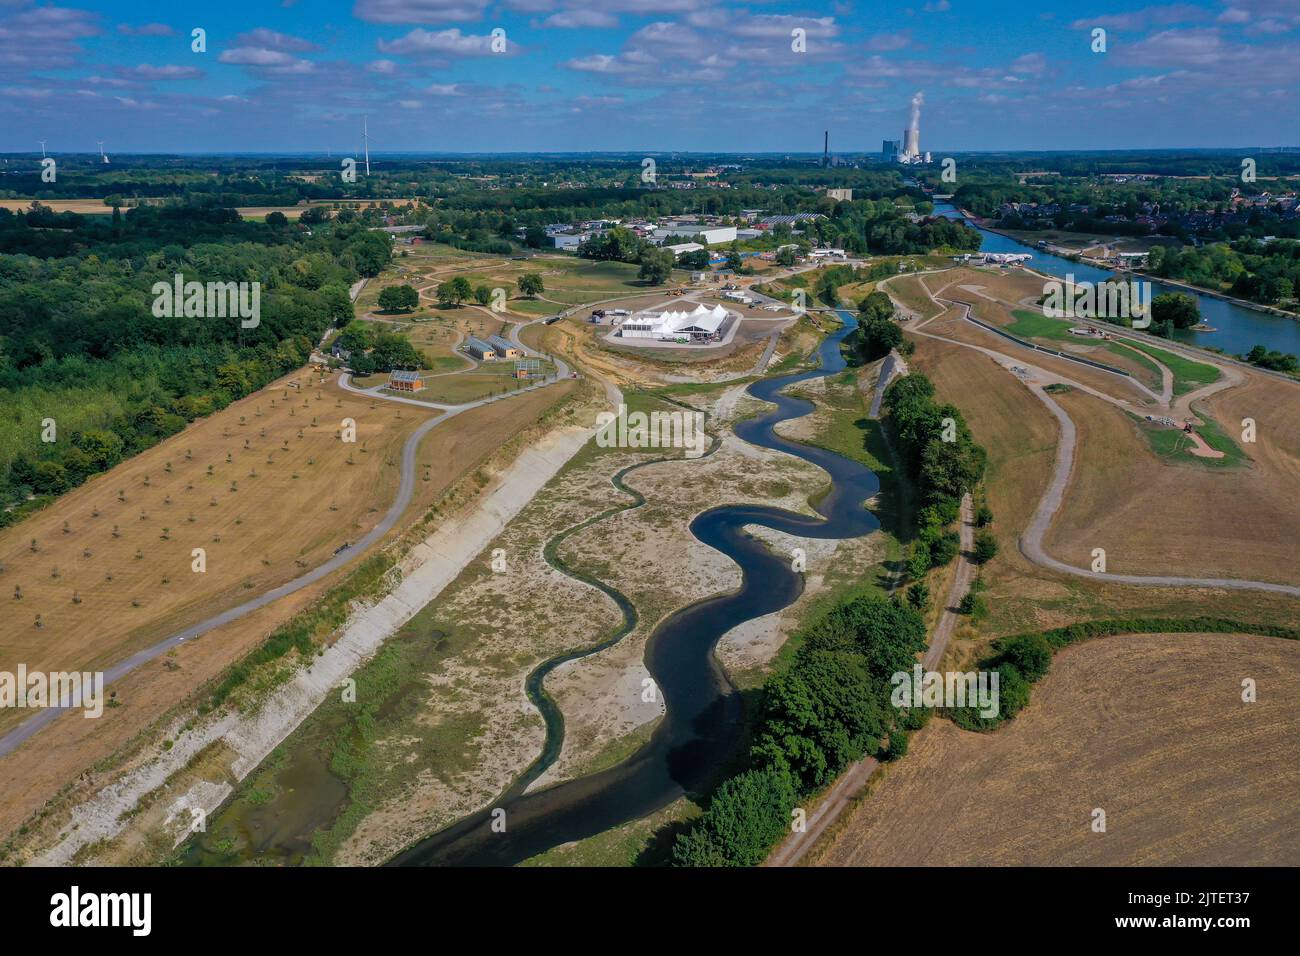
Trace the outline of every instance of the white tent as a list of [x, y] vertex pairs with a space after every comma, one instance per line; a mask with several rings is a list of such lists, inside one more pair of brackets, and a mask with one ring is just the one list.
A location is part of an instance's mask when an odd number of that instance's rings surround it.
[[701, 304], [691, 311], [669, 309], [656, 314], [648, 312], [631, 318], [623, 324], [621, 334], [625, 337], [651, 337], [661, 339], [683, 337], [699, 337], [711, 335], [718, 331], [728, 314], [727, 310], [720, 305], [709, 307]]

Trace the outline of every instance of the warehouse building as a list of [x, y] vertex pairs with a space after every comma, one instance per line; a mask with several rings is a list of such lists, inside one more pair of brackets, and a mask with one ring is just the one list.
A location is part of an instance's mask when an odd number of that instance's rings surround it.
[[488, 343], [500, 358], [515, 359], [520, 358], [524, 355], [523, 350], [506, 339], [499, 335], [493, 335], [488, 337]]
[[734, 241], [737, 237], [736, 226], [707, 226], [699, 224], [685, 224], [656, 229], [653, 235], [654, 239], [661, 241], [676, 237], [687, 237], [703, 245], [715, 245]]

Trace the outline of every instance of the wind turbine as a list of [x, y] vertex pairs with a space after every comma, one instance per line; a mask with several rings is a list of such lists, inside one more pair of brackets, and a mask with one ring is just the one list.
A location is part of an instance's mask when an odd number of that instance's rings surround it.
[[42, 159], [46, 158], [46, 140], [38, 140], [42, 150]]

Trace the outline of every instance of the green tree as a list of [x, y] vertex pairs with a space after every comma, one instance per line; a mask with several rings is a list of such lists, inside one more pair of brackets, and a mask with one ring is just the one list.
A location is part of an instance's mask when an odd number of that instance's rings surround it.
[[409, 285], [396, 285], [383, 288], [378, 297], [378, 304], [381, 310], [392, 312], [408, 312], [418, 307], [419, 299], [417, 290]]
[[642, 254], [637, 277], [652, 285], [659, 285], [668, 281], [675, 263], [675, 255], [667, 249], [647, 247]]
[[738, 274], [742, 271], [744, 265], [738, 240], [733, 240], [729, 248], [726, 260], [726, 267], [730, 270]]
[[713, 796], [707, 810], [691, 830], [677, 838], [672, 854], [673, 866], [715, 867], [722, 866], [751, 867], [763, 862], [772, 846], [787, 832], [796, 796], [793, 783], [788, 774], [776, 769], [746, 771], [724, 782]]
[[354, 320], [343, 329], [336, 340], [340, 347], [351, 352], [364, 351], [373, 347], [375, 342], [374, 328], [372, 324], [358, 320]]
[[1195, 298], [1184, 293], [1172, 292], [1155, 296], [1151, 304], [1151, 321], [1158, 326], [1168, 324], [1177, 329], [1191, 328], [1200, 322], [1200, 312]]
[[534, 298], [545, 291], [543, 277], [538, 273], [525, 273], [516, 281], [521, 294], [530, 298]]
[[440, 304], [444, 307], [458, 306], [471, 296], [472, 288], [467, 278], [463, 276], [457, 276], [438, 284], [435, 294]]
[[392, 241], [383, 233], [365, 230], [350, 239], [346, 248], [351, 255], [360, 275], [368, 277], [377, 276], [390, 262], [392, 254]]
[[998, 544], [996, 539], [990, 531], [982, 529], [975, 534], [974, 544], [973, 559], [977, 564], [985, 564], [998, 554]]
[[813, 650], [799, 655], [793, 668], [775, 676], [766, 683], [761, 727], [752, 750], [756, 764], [788, 771], [794, 778], [801, 792], [811, 791], [832, 780], [842, 769], [875, 747], [886, 726], [880, 696], [860, 655], [848, 650]]
[[998, 646], [1000, 661], [1012, 665], [1029, 682], [1036, 682], [1048, 673], [1052, 657], [1052, 649], [1045, 636], [1040, 633], [1031, 633], [1013, 637], [1000, 642]]

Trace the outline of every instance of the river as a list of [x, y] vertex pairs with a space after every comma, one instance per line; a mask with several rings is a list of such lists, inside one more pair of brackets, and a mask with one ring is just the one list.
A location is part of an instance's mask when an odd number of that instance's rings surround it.
[[[1245, 353], [1258, 343], [1274, 350], [1300, 355], [1300, 322], [1294, 319], [1240, 306], [1222, 299], [1152, 280], [1152, 297], [1168, 292], [1180, 292], [1195, 296], [1204, 323], [1216, 330], [1212, 332], [1180, 330], [1175, 333], [1176, 340], [1206, 348], [1216, 348], [1233, 355]], [[1051, 254], [1001, 234], [980, 227], [965, 217], [950, 203], [935, 203], [935, 212], [940, 215], [963, 221], [982, 235], [981, 251], [1003, 253], [1029, 253], [1034, 257], [1028, 264], [1035, 270], [1062, 278], [1072, 274], [1076, 280], [1096, 283], [1113, 276], [1113, 272]]]
[[690, 531], [703, 542], [731, 557], [743, 571], [740, 590], [683, 608], [664, 621], [649, 638], [645, 660], [668, 709], [648, 743], [625, 762], [596, 774], [504, 800], [416, 844], [392, 861], [398, 865], [512, 865], [566, 842], [583, 839], [655, 812], [682, 796], [705, 789], [734, 755], [744, 727], [741, 698], [714, 656], [718, 638], [739, 624], [790, 606], [803, 591], [803, 575], [792, 570], [788, 556], [776, 555], [742, 529], [756, 524], [803, 538], [836, 539], [862, 536], [879, 528], [877, 520], [862, 504], [880, 489], [876, 475], [861, 464], [828, 451], [780, 438], [773, 429], [777, 423], [812, 412], [813, 403], [779, 394], [782, 389], [800, 381], [836, 373], [846, 368], [839, 346], [857, 324], [852, 313], [840, 311], [843, 326], [821, 343], [818, 369], [756, 382], [749, 387], [750, 394], [776, 404], [771, 412], [736, 424], [734, 433], [748, 442], [794, 455], [819, 466], [829, 475], [832, 490], [815, 505], [820, 519], [759, 505], [723, 506], [704, 511], [690, 524]]

